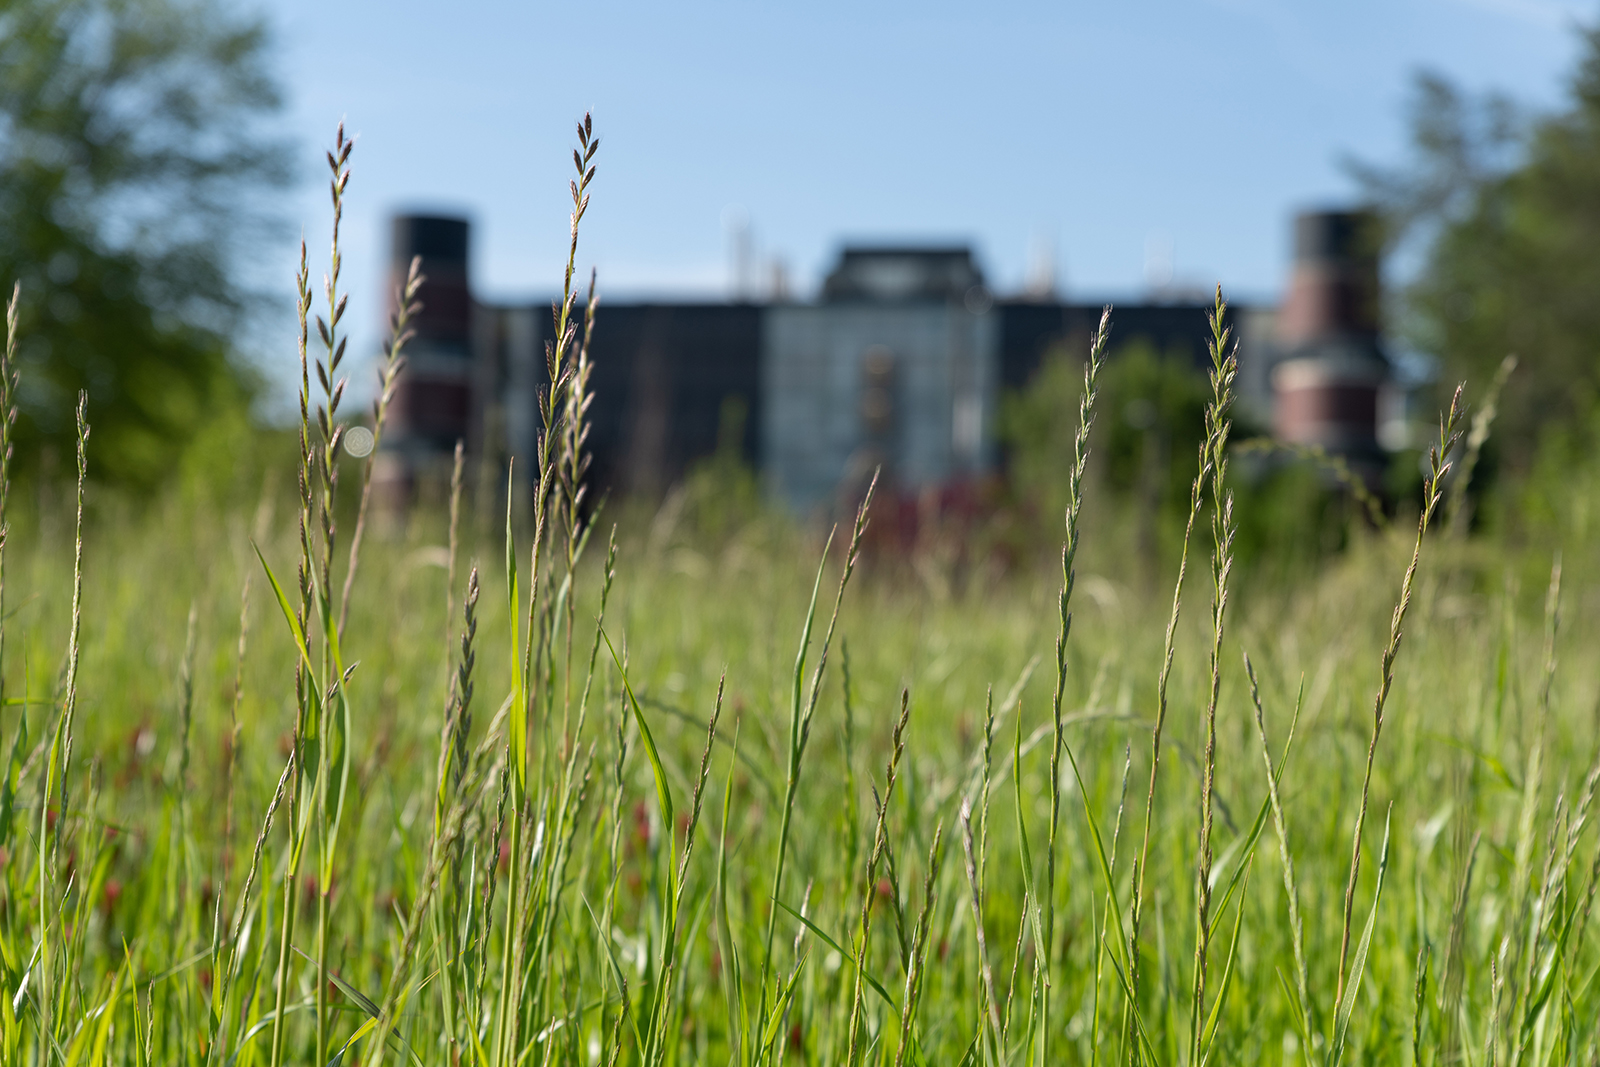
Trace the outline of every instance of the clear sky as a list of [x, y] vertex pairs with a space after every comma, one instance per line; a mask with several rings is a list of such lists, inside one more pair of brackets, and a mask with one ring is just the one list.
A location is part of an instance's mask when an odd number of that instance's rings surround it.
[[[474, 222], [475, 289], [490, 298], [547, 296], [558, 283], [564, 255], [573, 121], [590, 109], [602, 141], [596, 186], [579, 253], [611, 297], [721, 295], [729, 289], [728, 219], [746, 217], [759, 256], [782, 258], [800, 295], [812, 291], [845, 239], [970, 240], [994, 289], [1016, 290], [1041, 254], [1053, 259], [1058, 287], [1071, 298], [1138, 297], [1154, 273], [1198, 288], [1219, 282], [1243, 299], [1275, 299], [1287, 269], [1289, 217], [1296, 208], [1347, 203], [1355, 192], [1340, 160], [1401, 161], [1406, 149], [1405, 105], [1415, 70], [1434, 68], [1472, 92], [1499, 88], [1535, 110], [1558, 105], [1579, 50], [1579, 28], [1600, 12], [1593, 0], [1104, 0], [1100, 3], [716, 2], [537, 4], [492, 0], [275, 0], [270, 10], [304, 178], [290, 213], [311, 239], [314, 272], [326, 258], [327, 209], [321, 150], [341, 116], [357, 138], [347, 220], [346, 283], [352, 288], [357, 350], [376, 347], [388, 215], [407, 207], [466, 213]], [[292, 268], [285, 252], [282, 292], [291, 291]]]

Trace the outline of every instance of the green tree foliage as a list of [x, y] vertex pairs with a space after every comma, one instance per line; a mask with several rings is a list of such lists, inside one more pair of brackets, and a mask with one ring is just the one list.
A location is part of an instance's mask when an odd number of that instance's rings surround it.
[[17, 437], [21, 467], [71, 455], [72, 412], [78, 390], [88, 389], [99, 476], [146, 488], [172, 473], [186, 444], [219, 418], [244, 420], [255, 381], [233, 352], [231, 338], [257, 301], [237, 272], [241, 251], [261, 244], [269, 229], [260, 194], [287, 181], [283, 147], [263, 134], [263, 122], [280, 104], [266, 67], [266, 33], [260, 21], [240, 19], [216, 0], [9, 0], [0, 12], [0, 282], [22, 282], [22, 383]]
[[[1210, 392], [1204, 375], [1185, 358], [1163, 355], [1143, 339], [1115, 348], [1103, 371], [1093, 445], [1104, 481], [1118, 495], [1141, 489], [1186, 503], [1195, 450], [1204, 438], [1204, 408]], [[1070, 458], [1075, 427], [1067, 416], [1076, 409], [1083, 382], [1083, 360], [1058, 348], [1047, 355], [1029, 387], [1004, 399], [1002, 434], [1008, 446], [1011, 471], [1016, 484], [1030, 495], [1049, 494]], [[1172, 463], [1175, 448], [1182, 462]]]
[[718, 445], [714, 454], [695, 463], [689, 471], [680, 491], [687, 524], [697, 540], [720, 544], [764, 517], [759, 476], [746, 459], [743, 445], [748, 414], [744, 400], [729, 396], [722, 404], [719, 420]]
[[1422, 248], [1422, 270], [1401, 297], [1400, 321], [1411, 342], [1442, 360], [1446, 381], [1466, 379], [1470, 390], [1482, 391], [1508, 352], [1521, 360], [1502, 397], [1495, 437], [1502, 455], [1514, 470], [1528, 470], [1540, 445], [1585, 436], [1600, 397], [1600, 236], [1600, 30], [1585, 36], [1585, 55], [1571, 83], [1569, 102], [1561, 112], [1528, 122], [1503, 98], [1471, 99], [1436, 76], [1420, 77], [1412, 115], [1414, 159], [1408, 168], [1388, 173], [1360, 165], [1353, 169], [1387, 213], [1394, 241]]
[[[1153, 580], [1176, 562], [1205, 431], [1205, 409], [1212, 393], [1206, 376], [1185, 353], [1161, 353], [1145, 339], [1137, 338], [1112, 352], [1101, 374], [1097, 416], [1091, 437], [1091, 473], [1105, 501], [1095, 521], [1110, 524], [1100, 535], [1126, 543], [1144, 576]], [[1272, 447], [1243, 411], [1235, 410], [1235, 441], [1244, 445], [1228, 476], [1238, 506], [1237, 557], [1257, 572], [1275, 578], [1297, 574], [1343, 546], [1361, 507], [1336, 489], [1327, 464]], [[1066, 504], [1065, 473], [1071, 463], [1074, 419], [1083, 383], [1082, 359], [1059, 349], [1048, 356], [1030, 386], [1004, 399], [1001, 432], [1007, 447], [1008, 477], [1019, 498], [1036, 506], [1043, 524], [1035, 539], [1048, 544]]]
[[[1160, 553], [1166, 541], [1176, 544], [1187, 509], [1199, 445], [1205, 438], [1204, 411], [1211, 392], [1206, 377], [1186, 356], [1160, 353], [1146, 340], [1136, 339], [1113, 350], [1100, 377], [1099, 416], [1091, 435], [1092, 468], [1098, 484], [1133, 511], [1138, 543], [1146, 558]], [[1010, 480], [1023, 499], [1037, 503], [1054, 525], [1066, 504], [1065, 473], [1071, 462], [1075, 414], [1083, 384], [1083, 363], [1079, 356], [1058, 349], [1047, 356], [1030, 387], [1004, 399], [1001, 432], [1007, 446]]]

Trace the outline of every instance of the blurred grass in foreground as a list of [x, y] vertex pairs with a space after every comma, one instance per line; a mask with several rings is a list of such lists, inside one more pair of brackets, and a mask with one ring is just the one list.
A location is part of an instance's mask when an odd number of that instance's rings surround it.
[[[1352, 1026], [1353, 1059], [1409, 1063], [1419, 951], [1428, 971], [1421, 1018], [1425, 1062], [1443, 1062], [1446, 1049], [1515, 1049], [1525, 971], [1557, 979], [1526, 1042], [1547, 1062], [1585, 1062], [1595, 1041], [1595, 943], [1586, 934], [1595, 848], [1576, 818], [1597, 737], [1593, 561], [1569, 549], [1548, 717], [1543, 710], [1545, 641], [1539, 554], [1437, 541], [1426, 554], [1375, 770], [1372, 852], [1389, 823], [1389, 867]], [[87, 531], [76, 769], [83, 784], [59, 861], [66, 909], [49, 917], [72, 968], [58, 990], [62, 1060], [105, 1019], [110, 1060], [133, 1063], [154, 1011], [153, 1062], [209, 1062], [212, 926], [219, 889], [227, 922], [291, 739], [295, 651], [249, 546], [252, 528], [275, 567], [296, 551], [281, 508], [217, 515], [175, 501], [136, 519], [106, 514]], [[864, 895], [878, 900], [868, 969], [899, 1002], [935, 827], [944, 827], [915, 1034], [928, 1063], [961, 1061], [986, 1011], [959, 821], [963, 796], [987, 845], [983, 906], [988, 960], [1001, 1010], [1015, 982], [1006, 1054], [1026, 1059], [1036, 941], [1026, 927], [1010, 751], [1021, 726], [1021, 809], [1037, 866], [1047, 819], [1055, 577], [1023, 571], [953, 590], [903, 559], [868, 555], [841, 610], [839, 651], [821, 689], [791, 837], [786, 903], [846, 948]], [[687, 531], [637, 523], [621, 545], [606, 629], [621, 650], [680, 813], [691, 794], [720, 672], [729, 674], [697, 847], [689, 867], [668, 1045], [684, 1059], [839, 1061], [851, 986], [849, 961], [780, 910], [776, 956], [784, 975], [805, 958], [777, 1035], [749, 1031], [782, 795], [793, 660], [819, 545], [802, 533], [762, 518], [708, 551]], [[1302, 711], [1280, 789], [1296, 868], [1313, 996], [1332, 997], [1349, 844], [1378, 661], [1408, 544], [1397, 534], [1365, 537], [1320, 577], [1293, 588], [1247, 588], [1232, 611], [1218, 712], [1215, 870], [1230, 878], [1267, 789], [1240, 650], [1254, 661], [1275, 753], [1301, 693]], [[400, 532], [369, 544], [350, 622], [352, 786], [332, 889], [333, 969], [344, 983], [380, 1003], [426, 863], [446, 680], [446, 588], [444, 516], [419, 514]], [[602, 660], [586, 735], [563, 740], [557, 720], [537, 733], [550, 758], [593, 742], [592, 782], [577, 814], [541, 1017], [528, 1020], [524, 1042], [561, 1041], [555, 1059], [589, 1062], [594, 1042], [638, 1060], [631, 1026], [617, 1031], [619, 972], [637, 1013], [654, 993], [667, 848], [655, 789], [613, 667]], [[13, 755], [3, 895], [7, 1063], [36, 1061], [38, 907], [39, 753], [55, 719], [70, 612], [72, 519], [56, 510], [15, 519], [9, 548], [5, 734]], [[1123, 812], [1114, 876], [1126, 909], [1137, 805], [1145, 778], [1165, 605], [1096, 568], [1118, 550], [1085, 531], [1066, 684], [1064, 727], [1105, 835]], [[1193, 941], [1194, 846], [1207, 672], [1204, 594], [1192, 585], [1176, 642], [1166, 763], [1154, 820], [1141, 997], [1163, 1062], [1181, 1062]], [[1117, 1060], [1125, 1026], [1120, 987], [1097, 945], [1108, 920], [1092, 845], [1065, 770], [1050, 1026], [1063, 1061]], [[1235, 972], [1218, 1029], [1218, 1061], [1300, 1060], [1287, 979], [1293, 955], [1276, 843], [1263, 839], [1244, 893]], [[488, 712], [510, 687], [499, 535], [467, 533], [454, 602], [470, 560], [483, 563], [475, 688]], [[282, 903], [273, 889], [253, 900], [245, 972], [258, 1000], [230, 1023], [230, 1056], [266, 1061], [265, 1032], [239, 1045], [269, 1012], [272, 960], [260, 954]], [[911, 694], [906, 749], [888, 818], [895, 876], [862, 883], [901, 688]], [[418, 985], [398, 1031], [426, 1062], [439, 1061], [446, 1015], [430, 944], [407, 979]], [[242, 588], [251, 582], [233, 781], [227, 777]], [[898, 1014], [869, 988], [864, 1010], [880, 1056], [897, 1050]], [[193, 724], [184, 738], [182, 680], [190, 605], [194, 607]], [[334, 1039], [342, 1042], [366, 1020], [357, 1000], [335, 988]], [[986, 689], [996, 691], [987, 826], [981, 816]], [[578, 569], [578, 619], [592, 618], [601, 574], [595, 559]], [[312, 1027], [306, 1008], [290, 1017], [287, 1061], [305, 1063]], [[1544, 884], [1552, 840], [1559, 855], [1570, 832], [1579, 850], [1554, 891]], [[593, 918], [616, 880], [611, 952], [602, 950]], [[500, 864], [488, 825], [470, 846], [480, 878]], [[296, 956], [292, 1006], [310, 998], [310, 964]], [[262, 882], [284, 861], [275, 829]], [[618, 730], [629, 748], [617, 791]], [[715, 896], [724, 859], [727, 917]], [[837, 582], [837, 547], [823, 589]], [[772, 1035], [764, 1058], [748, 1046]]]

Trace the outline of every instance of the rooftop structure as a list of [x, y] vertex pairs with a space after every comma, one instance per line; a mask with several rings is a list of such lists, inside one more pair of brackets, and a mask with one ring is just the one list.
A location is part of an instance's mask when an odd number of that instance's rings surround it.
[[908, 302], [960, 302], [969, 299], [979, 303], [986, 299], [983, 277], [973, 259], [971, 249], [964, 247], [845, 247], [838, 263], [823, 282], [822, 297], [824, 303], [855, 302], [887, 303]]

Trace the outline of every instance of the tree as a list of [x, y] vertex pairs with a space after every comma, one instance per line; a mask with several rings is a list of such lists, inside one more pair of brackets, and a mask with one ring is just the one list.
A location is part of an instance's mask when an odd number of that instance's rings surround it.
[[280, 98], [266, 67], [264, 24], [226, 12], [219, 0], [8, 0], [0, 9], [0, 280], [9, 295], [12, 279], [23, 285], [17, 461], [25, 469], [49, 453], [70, 457], [76, 392], [88, 389], [97, 473], [108, 479], [149, 488], [171, 471], [186, 442], [215, 416], [245, 417], [255, 378], [233, 352], [232, 340], [259, 299], [239, 280], [240, 255], [271, 235], [261, 193], [287, 183], [287, 152], [263, 131]]
[[1395, 241], [1413, 240], [1422, 246], [1421, 269], [1400, 300], [1400, 329], [1410, 342], [1440, 359], [1448, 382], [1463, 378], [1481, 391], [1506, 355], [1516, 353], [1520, 362], [1501, 399], [1494, 440], [1512, 469], [1530, 467], [1541, 441], [1589, 436], [1600, 399], [1600, 202], [1600, 30], [1585, 33], [1585, 55], [1571, 83], [1569, 104], [1559, 113], [1528, 121], [1500, 97], [1474, 102], [1436, 76], [1421, 77], [1412, 125], [1415, 159], [1409, 168], [1394, 172], [1353, 168], [1386, 212]]
[[[1091, 444], [1092, 475], [1112, 499], [1126, 508], [1141, 562], [1154, 563], [1175, 548], [1188, 509], [1190, 484], [1195, 475], [1197, 450], [1205, 435], [1205, 411], [1211, 385], [1186, 352], [1162, 353], [1143, 337], [1112, 348], [1101, 376]], [[1061, 472], [1071, 467], [1076, 426], [1061, 413], [1077, 411], [1083, 387], [1083, 359], [1061, 347], [1049, 352], [1029, 387], [1003, 398], [1001, 434], [1006, 446], [1010, 481], [1023, 499], [1037, 502], [1052, 532], [1067, 504]]]
[[[1090, 439], [1091, 476], [1106, 505], [1084, 520], [1108, 523], [1097, 539], [1118, 544], [1123, 561], [1134, 564], [1130, 576], [1154, 589], [1177, 562], [1206, 430], [1205, 413], [1213, 392], [1207, 375], [1184, 350], [1163, 353], [1141, 337], [1111, 350], [1099, 380], [1095, 422]], [[1237, 536], [1234, 555], [1244, 571], [1275, 580], [1291, 578], [1346, 542], [1358, 508], [1331, 487], [1328, 468], [1322, 462], [1266, 447], [1265, 427], [1252, 425], [1244, 411], [1233, 414], [1238, 461], [1229, 468], [1229, 491], [1236, 496]], [[1008, 478], [1019, 499], [1037, 503], [1045, 542], [1058, 535], [1056, 528], [1067, 504], [1062, 472], [1071, 464], [1076, 422], [1062, 415], [1077, 411], [1083, 388], [1083, 359], [1059, 348], [1048, 354], [1029, 386], [1002, 399], [1001, 436], [1007, 447]]]

